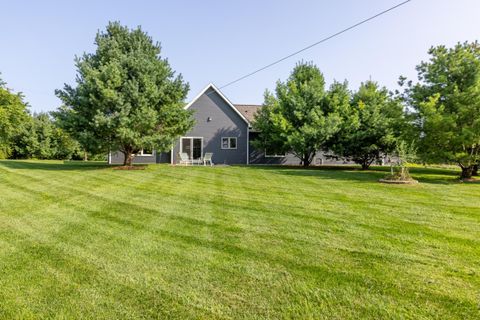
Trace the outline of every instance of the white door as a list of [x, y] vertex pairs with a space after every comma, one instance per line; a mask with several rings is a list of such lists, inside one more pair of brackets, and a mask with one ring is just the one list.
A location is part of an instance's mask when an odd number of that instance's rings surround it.
[[180, 153], [186, 153], [188, 156], [190, 160], [197, 160], [202, 158], [203, 154], [203, 138], [199, 137], [183, 137], [181, 138], [180, 149]]

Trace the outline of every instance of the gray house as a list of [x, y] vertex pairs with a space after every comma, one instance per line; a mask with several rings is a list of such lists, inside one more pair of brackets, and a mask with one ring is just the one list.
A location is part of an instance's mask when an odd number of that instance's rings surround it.
[[[257, 138], [258, 133], [251, 128], [255, 113], [263, 106], [259, 105], [244, 105], [231, 103], [213, 84], [209, 84], [206, 88], [199, 93], [190, 103], [185, 106], [186, 109], [194, 110], [195, 125], [190, 131], [176, 141], [169, 152], [157, 152], [153, 150], [143, 150], [135, 156], [134, 163], [162, 163], [179, 164], [179, 154], [186, 153], [192, 159], [201, 159], [205, 153], [213, 153], [213, 163], [220, 164], [299, 164], [301, 160], [291, 154], [269, 154], [268, 150], [258, 150], [253, 147], [251, 142]], [[123, 154], [119, 152], [111, 152], [108, 158], [109, 164], [118, 164], [123, 163]], [[328, 161], [322, 154], [318, 152], [313, 164], [334, 163], [334, 161]]]

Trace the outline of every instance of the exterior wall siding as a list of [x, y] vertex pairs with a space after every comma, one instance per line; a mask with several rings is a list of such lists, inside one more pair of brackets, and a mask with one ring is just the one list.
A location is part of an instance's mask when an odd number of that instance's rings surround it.
[[[250, 164], [255, 165], [300, 165], [301, 161], [300, 158], [296, 157], [294, 154], [290, 153], [285, 154], [285, 156], [273, 157], [266, 157], [264, 150], [258, 150], [250, 146]], [[333, 159], [325, 156], [325, 152], [318, 151], [315, 155], [311, 165], [327, 165], [356, 164], [353, 162]]]
[[[148, 164], [157, 163], [157, 156], [155, 150], [152, 156], [140, 156], [138, 155], [134, 157], [133, 162], [135, 164]], [[110, 159], [109, 163], [112, 164], [123, 164], [124, 160], [124, 156], [123, 153], [116, 151], [118, 152], [112, 152], [109, 158]]]
[[171, 153], [170, 151], [168, 152], [157, 152], [156, 155], [156, 162], [159, 163], [171, 163]]
[[[252, 143], [258, 136], [258, 132], [250, 132], [246, 122], [212, 86], [211, 86], [190, 105], [189, 109], [194, 111], [195, 126], [183, 137], [202, 138], [202, 157], [207, 153], [213, 153], [212, 163], [217, 164], [288, 165], [300, 165], [300, 159], [293, 154], [289, 153], [282, 156], [265, 156], [265, 150], [257, 150]], [[180, 138], [174, 144], [172, 151], [166, 152], [155, 152], [150, 156], [135, 156], [133, 163], [138, 164], [167, 163], [178, 164], [180, 159]], [[326, 157], [324, 152], [318, 151], [315, 156], [312, 165], [352, 164], [353, 163]], [[236, 149], [221, 149], [222, 137], [233, 137], [237, 139]], [[124, 158], [122, 152], [112, 152], [109, 156], [109, 164], [123, 164]]]
[[[249, 163], [253, 165], [257, 164], [258, 165], [300, 165], [301, 161], [298, 157], [291, 153], [288, 153], [283, 156], [279, 156], [271, 157], [265, 155], [265, 150], [260, 150], [255, 148], [252, 143], [257, 137], [258, 133], [254, 132], [250, 132], [250, 143], [249, 154], [250, 158]], [[324, 152], [318, 151], [315, 155], [311, 165], [328, 165], [351, 164], [355, 164], [352, 162], [347, 162], [342, 160], [338, 160], [327, 157]]]
[[[216, 164], [247, 164], [247, 159], [248, 125], [216, 91], [210, 88], [193, 103], [188, 110], [194, 110], [195, 125], [193, 129], [184, 135], [184, 137], [203, 137], [203, 148], [202, 156], [206, 153], [213, 153], [212, 161]], [[221, 149], [221, 137], [237, 137], [237, 149]], [[180, 140], [178, 140], [173, 150], [173, 163], [179, 163]]]

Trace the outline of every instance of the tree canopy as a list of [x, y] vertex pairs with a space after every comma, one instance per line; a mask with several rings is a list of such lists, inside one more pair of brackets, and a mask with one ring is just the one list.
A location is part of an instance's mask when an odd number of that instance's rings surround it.
[[62, 129], [55, 124], [47, 113], [39, 113], [32, 116], [30, 120], [26, 123], [22, 131], [15, 137], [13, 151], [11, 157], [16, 158], [51, 159], [80, 159], [80, 147], [77, 141], [73, 139]]
[[183, 108], [183, 102], [190, 87], [183, 80], [181, 75], [175, 75], [167, 60], [160, 57], [161, 47], [139, 27], [131, 30], [115, 22], [110, 22], [105, 31], [97, 34], [95, 41], [97, 47], [95, 53], [83, 55], [75, 59], [77, 70], [76, 86], [65, 85], [63, 90], [57, 90], [56, 94], [65, 104], [54, 115], [61, 125], [79, 141], [85, 149], [94, 152], [113, 150], [120, 150], [125, 156], [125, 165], [131, 165], [134, 156], [144, 148], [154, 148], [158, 151], [169, 150], [175, 138], [189, 130], [193, 124], [191, 113]]
[[342, 114], [342, 128], [330, 140], [328, 146], [330, 151], [334, 152], [335, 156], [360, 164], [363, 169], [367, 169], [373, 162], [378, 160], [383, 156], [393, 151], [395, 148], [397, 138], [400, 134], [400, 130], [404, 123], [404, 118], [403, 107], [398, 99], [393, 98], [386, 88], [380, 86], [376, 83], [372, 81], [366, 81], [360, 85], [359, 90], [352, 95], [349, 108], [345, 108]]
[[465, 43], [458, 43], [454, 48], [448, 48], [444, 46], [433, 47], [429, 50], [430, 60], [423, 62], [417, 66], [418, 78], [418, 83], [406, 82], [406, 78], [401, 78], [400, 84], [406, 84], [405, 98], [409, 105], [415, 119], [414, 123], [420, 154], [426, 162], [448, 162], [458, 164], [462, 170], [462, 178], [467, 179], [471, 177], [475, 167], [480, 162], [480, 47], [477, 42]]
[[323, 75], [315, 65], [304, 62], [297, 64], [286, 82], [277, 81], [275, 93], [265, 92], [264, 106], [255, 118], [254, 128], [260, 132], [257, 144], [261, 147], [279, 152], [291, 152], [301, 159], [301, 163], [305, 166], [310, 165], [316, 153], [335, 132], [339, 129], [340, 117], [335, 107], [326, 103], [325, 81]]
[[0, 78], [0, 158], [6, 158], [11, 154], [15, 137], [22, 131], [25, 125], [29, 120], [29, 114], [27, 108], [27, 104], [23, 101], [23, 97], [21, 93], [14, 93], [6, 87], [6, 84]]

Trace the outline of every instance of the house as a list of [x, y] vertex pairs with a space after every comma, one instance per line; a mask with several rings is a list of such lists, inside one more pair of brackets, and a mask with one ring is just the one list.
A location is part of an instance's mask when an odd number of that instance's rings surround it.
[[[176, 141], [169, 152], [157, 152], [153, 150], [143, 150], [135, 156], [134, 163], [167, 163], [176, 164], [180, 161], [179, 157], [180, 153], [186, 153], [190, 159], [201, 159], [205, 153], [213, 153], [213, 163], [218, 164], [299, 164], [300, 160], [292, 154], [269, 154], [268, 150], [257, 150], [251, 144], [259, 135], [252, 127], [255, 113], [263, 106], [256, 105], [232, 104], [214, 84], [210, 84], [201, 91], [192, 101], [185, 106], [186, 109], [194, 110], [195, 125], [190, 131]], [[108, 158], [110, 164], [123, 164], [123, 154], [119, 152], [111, 152]], [[322, 154], [318, 152], [312, 164], [333, 163], [335, 161], [326, 159]]]

